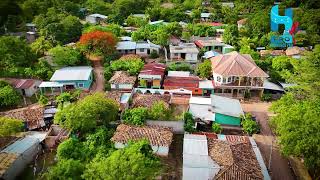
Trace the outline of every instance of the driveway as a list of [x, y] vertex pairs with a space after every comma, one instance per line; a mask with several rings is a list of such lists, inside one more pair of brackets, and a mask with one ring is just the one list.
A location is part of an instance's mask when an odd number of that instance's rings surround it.
[[[280, 154], [279, 148], [276, 142], [276, 138], [273, 133], [269, 126], [269, 116], [272, 114], [268, 110], [271, 104], [272, 103], [241, 103], [242, 107], [245, 112], [249, 112], [255, 116], [260, 125], [261, 129], [260, 134], [253, 136], [261, 152], [270, 175], [271, 179], [278, 180], [296, 180], [295, 176], [291, 168], [288, 160]], [[270, 161], [271, 158], [271, 163]]]
[[95, 80], [92, 86], [91, 91], [94, 92], [104, 92], [105, 79], [104, 76], [104, 69], [101, 63], [101, 61], [93, 61], [93, 66], [95, 78]]

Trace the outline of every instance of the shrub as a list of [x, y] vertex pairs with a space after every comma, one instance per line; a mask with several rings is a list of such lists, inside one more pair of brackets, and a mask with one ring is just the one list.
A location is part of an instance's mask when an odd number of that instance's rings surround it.
[[139, 126], [144, 125], [148, 114], [148, 109], [143, 107], [137, 107], [139, 108], [127, 109], [124, 113], [122, 119], [123, 119], [125, 123], [133, 125], [137, 125]]
[[157, 120], [163, 120], [167, 119], [168, 116], [170, 112], [170, 110], [166, 103], [163, 101], [157, 101], [159, 102], [155, 102], [152, 106], [148, 112], [148, 115], [150, 119]]
[[195, 127], [194, 129], [195, 123], [195, 122], [191, 113], [187, 112], [184, 114], [184, 130], [191, 133], [194, 132], [195, 132]]
[[16, 106], [17, 105], [21, 102], [21, 97], [17, 91], [11, 86], [9, 85], [5, 85], [5, 82], [3, 82], [1, 83], [2, 87], [0, 85], [0, 107]]
[[129, 58], [127, 55], [126, 58], [121, 58], [118, 60], [112, 62], [110, 68], [111, 66], [112, 71], [127, 71], [131, 74], [129, 75], [137, 75], [143, 67], [144, 65], [144, 63], [140, 57], [138, 59], [137, 57]]
[[39, 104], [43, 106], [47, 105], [49, 101], [47, 97], [43, 95], [41, 95], [38, 101]]
[[263, 94], [261, 98], [262, 101], [270, 101], [272, 99], [272, 95], [268, 93], [264, 94]]
[[212, 131], [217, 134], [220, 134], [222, 132], [222, 128], [220, 124], [216, 123], [213, 123], [212, 126]]
[[186, 63], [173, 63], [169, 65], [168, 70], [171, 71], [192, 71], [192, 69], [190, 65]]
[[150, 58], [155, 59], [159, 57], [159, 55], [156, 50], [152, 50], [150, 54]]
[[259, 126], [257, 122], [251, 119], [245, 119], [247, 120], [243, 120], [241, 123], [241, 124], [243, 128], [244, 132], [250, 135], [254, 134], [259, 132]]

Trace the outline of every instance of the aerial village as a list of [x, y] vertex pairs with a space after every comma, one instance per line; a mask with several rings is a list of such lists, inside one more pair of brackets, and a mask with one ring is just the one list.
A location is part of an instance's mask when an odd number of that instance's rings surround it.
[[174, 0], [27, 0], [15, 1], [5, 0], [0, 7], [0, 179], [8, 180], [21, 179], [45, 179], [52, 180], [77, 179], [99, 179], [116, 180], [120, 179], [221, 180], [298, 180], [320, 179], [320, 108], [320, 29], [320, 18], [319, 1], [267, 1]]

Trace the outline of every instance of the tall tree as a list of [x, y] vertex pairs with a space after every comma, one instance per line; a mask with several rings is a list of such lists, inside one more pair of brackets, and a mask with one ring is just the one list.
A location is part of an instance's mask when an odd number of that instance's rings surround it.
[[63, 66], [71, 66], [76, 65], [80, 63], [81, 53], [76, 49], [75, 49], [68, 47], [57, 46], [51, 49], [50, 49], [49, 53], [51, 54], [53, 62], [58, 65]]
[[225, 29], [224, 33], [223, 34], [223, 40], [224, 42], [232, 45], [236, 45], [237, 44], [239, 35], [238, 28], [236, 25], [228, 25]]
[[16, 119], [7, 117], [0, 117], [0, 137], [3, 137], [13, 135], [16, 133], [21, 131], [23, 127], [23, 121], [21, 120]]

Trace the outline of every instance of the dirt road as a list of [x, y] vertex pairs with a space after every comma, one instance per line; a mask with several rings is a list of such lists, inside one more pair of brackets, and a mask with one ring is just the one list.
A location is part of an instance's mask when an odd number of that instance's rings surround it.
[[91, 91], [94, 92], [104, 92], [105, 79], [104, 76], [104, 70], [102, 65], [100, 61], [93, 61], [93, 65], [95, 78], [95, 81], [92, 86]]
[[[266, 165], [269, 171], [271, 178], [275, 180], [294, 180], [296, 179], [291, 168], [290, 169], [289, 161], [281, 155], [278, 147], [273, 133], [269, 126], [269, 116], [272, 114], [268, 110], [271, 104], [272, 103], [242, 103], [242, 107], [245, 112], [249, 112], [255, 116], [261, 127], [261, 131], [259, 135], [255, 135], [253, 136], [256, 141], [259, 148], [263, 156]], [[272, 148], [272, 154], [270, 152]], [[270, 160], [270, 155], [271, 157], [271, 163]], [[270, 166], [268, 165], [270, 161]]]

